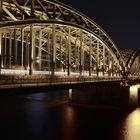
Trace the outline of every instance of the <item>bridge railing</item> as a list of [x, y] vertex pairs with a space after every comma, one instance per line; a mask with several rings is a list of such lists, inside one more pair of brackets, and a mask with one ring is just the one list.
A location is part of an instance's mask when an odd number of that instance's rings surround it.
[[87, 83], [97, 82], [108, 81], [114, 81], [121, 80], [124, 78], [122, 77], [73, 77], [75, 76], [67, 77], [51, 77], [43, 75], [37, 75], [33, 76], [25, 75], [1, 75], [0, 78], [0, 85], [8, 85], [17, 84], [21, 85], [26, 84], [32, 84], [36, 85], [47, 84], [49, 85], [54, 84], [70, 84]]

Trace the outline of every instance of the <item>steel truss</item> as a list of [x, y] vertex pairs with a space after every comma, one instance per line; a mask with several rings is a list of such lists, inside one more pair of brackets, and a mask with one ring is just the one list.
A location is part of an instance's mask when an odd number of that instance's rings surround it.
[[130, 76], [131, 75], [136, 75], [136, 76], [140, 75], [140, 62], [139, 64], [140, 60], [140, 51], [138, 50], [133, 50], [130, 56], [129, 57], [129, 58], [126, 63], [127, 70]]
[[132, 76], [140, 76], [140, 55], [136, 57], [133, 62], [130, 68], [129, 70], [128, 68], [129, 75]]
[[95, 75], [99, 76], [100, 75], [108, 76], [119, 75], [123, 69], [124, 65], [119, 52], [117, 48], [113, 42], [105, 32], [97, 25], [91, 20], [84, 15], [75, 10], [70, 7], [63, 4], [59, 2], [54, 1], [42, 0], [27, 0], [24, 2], [18, 2], [15, 0], [4, 0], [0, 2], [0, 13], [1, 17], [0, 28], [0, 50], [1, 68], [22, 69], [29, 70], [30, 76], [35, 70], [48, 71], [50, 75], [65, 74], [69, 76], [74, 74], [77, 75], [88, 75], [90, 76]]

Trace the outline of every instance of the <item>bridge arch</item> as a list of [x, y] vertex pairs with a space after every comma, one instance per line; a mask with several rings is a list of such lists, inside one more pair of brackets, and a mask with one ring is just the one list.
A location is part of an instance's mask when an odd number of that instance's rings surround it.
[[133, 50], [133, 51], [126, 64], [126, 66], [130, 75], [136, 75], [136, 76], [140, 75], [140, 50]]
[[1, 18], [0, 24], [1, 48], [1, 68], [13, 68], [18, 69], [19, 66], [20, 69], [29, 68], [29, 74], [32, 74], [32, 71], [36, 70], [47, 71], [52, 75], [59, 74], [74, 75], [110, 75], [119, 74], [123, 70], [124, 64], [122, 60], [121, 56], [116, 46], [109, 36], [96, 23], [81, 13], [74, 9], [66, 5], [56, 1], [42, 0], [43, 1], [35, 0], [30, 0], [25, 2], [11, 0], [9, 4], [7, 0], [3, 0], [1, 3], [1, 8], [0, 12]]

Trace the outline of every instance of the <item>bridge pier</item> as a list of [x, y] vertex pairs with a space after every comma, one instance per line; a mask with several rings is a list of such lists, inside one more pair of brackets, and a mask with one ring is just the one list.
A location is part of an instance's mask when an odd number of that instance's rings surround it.
[[72, 97], [71, 101], [75, 103], [97, 105], [103, 105], [120, 106], [132, 106], [129, 103], [129, 89], [127, 88], [118, 87], [120, 88], [116, 87], [100, 87], [98, 86], [94, 88], [88, 88], [74, 89], [72, 91]]
[[111, 83], [106, 84], [104, 85], [100, 83], [98, 83], [98, 85], [94, 87], [88, 87], [88, 86], [84, 88], [77, 89], [73, 89], [71, 95], [72, 93], [71, 100], [73, 102], [83, 104], [92, 104], [105, 105], [126, 106], [135, 107], [140, 106], [140, 90], [137, 86], [125, 87], [114, 85]]

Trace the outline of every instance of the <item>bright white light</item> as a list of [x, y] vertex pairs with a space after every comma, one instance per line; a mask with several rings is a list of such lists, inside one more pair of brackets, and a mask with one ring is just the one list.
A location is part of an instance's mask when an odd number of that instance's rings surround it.
[[36, 63], [39, 63], [39, 60], [36, 60]]
[[140, 85], [136, 85], [137, 88], [140, 88]]
[[76, 66], [77, 65], [73, 65], [74, 69]]
[[131, 105], [139, 103], [138, 102], [138, 89], [137, 85], [133, 85], [135, 86], [131, 86], [129, 89], [129, 102]]
[[[1, 73], [4, 74], [26, 74], [24, 73], [28, 74], [30, 67], [27, 67], [27, 70], [21, 69], [16, 70], [14, 69], [1, 69]], [[45, 71], [33, 70], [33, 74], [45, 74], [49, 75], [51, 73], [49, 71]], [[67, 75], [67, 72], [60, 71], [56, 71], [55, 74], [56, 75]], [[75, 75], [80, 75], [80, 73], [76, 72], [71, 72], [71, 75], [75, 76], [73, 75], [77, 76]]]

